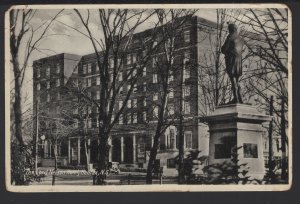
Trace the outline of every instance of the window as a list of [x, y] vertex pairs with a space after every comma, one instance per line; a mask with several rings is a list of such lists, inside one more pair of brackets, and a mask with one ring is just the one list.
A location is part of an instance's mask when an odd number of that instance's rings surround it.
[[92, 109], [89, 105], [87, 108], [88, 112], [88, 114], [91, 114], [92, 110]]
[[99, 119], [100, 118], [96, 117], [96, 126], [98, 129], [99, 125]]
[[145, 97], [143, 100], [143, 106], [146, 107], [147, 105], [147, 101]]
[[92, 122], [91, 118], [88, 118], [88, 128], [92, 128]]
[[36, 89], [39, 91], [41, 87], [40, 88], [40, 83], [37, 83]]
[[46, 76], [49, 77], [50, 75], [50, 67], [49, 65], [46, 69]]
[[121, 113], [119, 116], [119, 124], [123, 124], [123, 115]]
[[50, 102], [50, 94], [47, 94], [47, 102]]
[[97, 61], [96, 64], [95, 62], [96, 72], [99, 71], [99, 67]]
[[113, 73], [109, 73], [110, 77], [110, 82], [113, 82], [114, 81], [114, 77]]
[[185, 141], [185, 148], [190, 149], [192, 148], [192, 132], [188, 131], [184, 133]]
[[85, 74], [87, 73], [87, 65], [85, 65], [87, 64], [83, 65], [82, 69], [82, 73]]
[[109, 60], [109, 67], [112, 68], [114, 67], [114, 60], [115, 59], [111, 58]]
[[121, 59], [119, 57], [117, 61], [119, 68], [121, 65]]
[[169, 92], [169, 98], [174, 98], [174, 90], [172, 88]]
[[119, 109], [121, 109], [123, 105], [123, 101], [119, 101]]
[[133, 93], [136, 93], [137, 91], [137, 84], [134, 84]]
[[96, 91], [96, 99], [99, 100], [100, 98], [100, 91]]
[[173, 41], [174, 43], [174, 38], [168, 38], [166, 44], [167, 42], [167, 46], [169, 49], [174, 46]]
[[118, 76], [118, 81], [123, 81], [123, 73], [121, 71]]
[[154, 57], [152, 60], [152, 67], [155, 67], [157, 62], [157, 57]]
[[136, 77], [137, 73], [137, 69], [135, 67], [132, 73], [132, 76], [135, 77]]
[[157, 41], [154, 41], [153, 43], [153, 47], [154, 49], [157, 45], [158, 44]]
[[131, 85], [127, 85], [127, 91], [128, 93], [131, 88]]
[[114, 114], [112, 114], [111, 118], [111, 122], [113, 122], [115, 118]]
[[154, 112], [154, 117], [158, 117], [158, 108], [157, 105], [154, 109], [153, 114]]
[[78, 119], [74, 119], [74, 123], [73, 124], [74, 128], [78, 128]]
[[37, 96], [37, 102], [40, 103], [40, 96]]
[[171, 83], [169, 82], [174, 81], [173, 71], [170, 71], [169, 74], [168, 83]]
[[61, 69], [61, 67], [59, 63], [57, 63], [56, 70], [56, 74], [59, 74]]
[[175, 111], [174, 110], [174, 104], [168, 104], [168, 109], [169, 115], [173, 115]]
[[143, 82], [143, 91], [146, 92], [147, 90], [147, 86], [146, 82]]
[[46, 84], [47, 89], [50, 89], [50, 81], [47, 81]]
[[190, 96], [190, 86], [184, 86], [184, 96]]
[[132, 63], [136, 63], [136, 54], [132, 54]]
[[184, 56], [183, 63], [185, 64], [190, 61], [190, 53], [191, 52], [188, 51], [184, 52]]
[[36, 71], [37, 78], [41, 77], [40, 76], [40, 68], [37, 68]]
[[146, 76], [147, 68], [145, 67], [143, 67], [143, 76]]
[[129, 53], [127, 56], [127, 65], [130, 65], [131, 63], [131, 55]]
[[184, 112], [185, 114], [189, 114], [190, 112], [190, 103], [188, 102], [184, 102]]
[[173, 148], [171, 149], [176, 148], [175, 143], [175, 137], [176, 139], [175, 130], [174, 129], [170, 129], [170, 148]]
[[100, 76], [97, 76], [96, 79], [96, 85], [100, 85]]
[[143, 121], [147, 121], [147, 112], [145, 110], [143, 113]]
[[136, 124], [137, 122], [137, 113], [134, 113], [133, 116], [133, 123]]
[[127, 70], [127, 79], [130, 80], [132, 76], [132, 74], [131, 70]]
[[131, 101], [130, 98], [127, 102], [127, 108], [131, 108]]
[[128, 113], [127, 116], [127, 124], [130, 124], [131, 122], [131, 113]]
[[244, 158], [258, 158], [258, 153], [257, 144], [245, 143], [243, 144], [244, 154]]
[[157, 74], [153, 74], [153, 83], [157, 83]]
[[91, 78], [88, 78], [87, 81], [87, 86], [90, 87], [91, 85]]
[[56, 87], [59, 87], [60, 85], [60, 79], [56, 79]]
[[158, 93], [154, 93], [153, 98], [154, 101], [157, 101], [158, 99]]
[[92, 67], [90, 62], [87, 66], [88, 68], [88, 73], [91, 73], [92, 71]]
[[137, 107], [137, 99], [133, 99], [132, 102], [132, 107], [135, 108]]
[[184, 80], [190, 78], [190, 70], [186, 67], [185, 66], [184, 73]]
[[123, 92], [123, 86], [121, 86], [119, 90], [119, 94], [122, 94]]
[[60, 100], [61, 98], [60, 92], [57, 92], [57, 100]]
[[86, 87], [86, 79], [82, 79], [82, 87]]
[[190, 41], [190, 31], [185, 31], [184, 34], [184, 42], [189, 43]]

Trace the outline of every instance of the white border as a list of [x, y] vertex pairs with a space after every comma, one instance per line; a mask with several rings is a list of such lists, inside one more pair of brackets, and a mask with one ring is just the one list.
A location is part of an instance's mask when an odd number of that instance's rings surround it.
[[[254, 3], [252, 4], [127, 4], [96, 4], [90, 5], [86, 4], [80, 5], [24, 5], [12, 6], [5, 14], [5, 105], [6, 109], [5, 114], [5, 151], [6, 155], [5, 160], [5, 175], [6, 187], [8, 191], [17, 192], [151, 192], [171, 192], [212, 191], [284, 191], [289, 190], [292, 184], [292, 101], [292, 31], [292, 17], [291, 10], [284, 4], [262, 4]], [[134, 185], [84, 186], [65, 186], [61, 185], [57, 186], [15, 186], [11, 185], [10, 180], [11, 175], [10, 170], [11, 161], [10, 142], [10, 65], [9, 26], [9, 11], [13, 9], [25, 9], [71, 9], [75, 8], [82, 9], [111, 8], [145, 8], [174, 8], [189, 9], [200, 8], [198, 9], [213, 8], [288, 8], [288, 27], [289, 31], [288, 40], [288, 68], [289, 72], [288, 77], [288, 104], [289, 102], [288, 111], [289, 124], [288, 133], [289, 143], [288, 147], [289, 169], [289, 184], [275, 185], [194, 185], [179, 185], [175, 184], [155, 185]]]

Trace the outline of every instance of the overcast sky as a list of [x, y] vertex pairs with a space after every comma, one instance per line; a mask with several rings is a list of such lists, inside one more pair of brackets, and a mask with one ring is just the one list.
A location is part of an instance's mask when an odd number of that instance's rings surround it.
[[[48, 55], [52, 55], [56, 53], [70, 53], [82, 55], [92, 53], [93, 49], [90, 42], [88, 38], [70, 28], [69, 28], [62, 24], [63, 23], [70, 26], [85, 32], [82, 24], [77, 14], [72, 10], [66, 10], [59, 16], [58, 21], [53, 24], [50, 32], [59, 35], [54, 35], [44, 40], [40, 47], [49, 49], [54, 52], [49, 51], [44, 54], [40, 53], [35, 54], [32, 59], [35, 60]], [[50, 19], [60, 10], [38, 10], [33, 23], [37, 25]], [[205, 18], [212, 21], [216, 21], [216, 14], [215, 9], [200, 9], [197, 13], [198, 16]], [[100, 34], [97, 21], [97, 15], [95, 12], [94, 15], [91, 15], [91, 22], [89, 26], [93, 32], [93, 34], [99, 37]], [[151, 28], [154, 23], [155, 19], [151, 19], [146, 23], [140, 26], [139, 25], [137, 32], [142, 31], [146, 29]], [[80, 11], [83, 13], [85, 11]]]

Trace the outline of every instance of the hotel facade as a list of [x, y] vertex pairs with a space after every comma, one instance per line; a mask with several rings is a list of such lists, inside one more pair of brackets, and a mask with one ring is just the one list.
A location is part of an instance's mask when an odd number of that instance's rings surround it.
[[[96, 164], [98, 159], [98, 109], [91, 104], [79, 109], [74, 104], [78, 103], [78, 97], [70, 91], [70, 87], [76, 88], [80, 87], [86, 91], [92, 99], [96, 101], [100, 99], [100, 76], [95, 53], [82, 56], [64, 53], [33, 61], [33, 87], [34, 109], [39, 117], [39, 154], [41, 166], [53, 166], [54, 143], [49, 140], [51, 121], [63, 117], [71, 123], [74, 130], [57, 143], [58, 166], [76, 166], [85, 165], [88, 156], [91, 164]], [[208, 33], [215, 29], [216, 23], [192, 15], [178, 30], [174, 42], [176, 63], [182, 67], [181, 71], [172, 73], [169, 78], [171, 90], [168, 94], [168, 101], [167, 108], [170, 114], [177, 114], [182, 100], [184, 119], [184, 147], [186, 152], [193, 150], [200, 150], [205, 155], [208, 151], [208, 132], [198, 120], [200, 105], [199, 100], [203, 95], [199, 85], [199, 75], [200, 69], [197, 65], [205, 52], [211, 49], [209, 42]], [[160, 63], [159, 53], [154, 53], [150, 58], [139, 77], [127, 102], [125, 110], [120, 116], [118, 121], [114, 126], [109, 139], [110, 148], [109, 153], [109, 162], [119, 162], [122, 168], [146, 168], [155, 133], [157, 109], [153, 104], [157, 103], [160, 99], [155, 87], [159, 86], [158, 74], [154, 71], [154, 67]], [[175, 158], [178, 154], [178, 126], [175, 122], [174, 125], [169, 126], [161, 137], [156, 161], [167, 173], [176, 171]], [[137, 63], [142, 54], [139, 44], [150, 38], [152, 29], [134, 34], [132, 44], [122, 61], [122, 74], [118, 75], [117, 81], [121, 82], [127, 75], [129, 69]], [[124, 98], [130, 86], [125, 82], [119, 93], [114, 109], [118, 110], [123, 104]], [[89, 135], [87, 145], [80, 129], [82, 115], [86, 117], [83, 125], [87, 131], [85, 134]], [[179, 84], [182, 78], [183, 85]]]

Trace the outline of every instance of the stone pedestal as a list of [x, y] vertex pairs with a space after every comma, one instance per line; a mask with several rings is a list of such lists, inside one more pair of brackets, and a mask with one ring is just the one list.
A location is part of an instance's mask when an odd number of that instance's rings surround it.
[[262, 127], [262, 123], [272, 120], [271, 117], [260, 113], [254, 106], [243, 104], [232, 104], [226, 105], [218, 106], [214, 112], [208, 116], [200, 118], [200, 121], [208, 123], [210, 135], [209, 146], [209, 160], [208, 158], [209, 165], [217, 163], [221, 163], [227, 161], [231, 161], [232, 148], [238, 147], [238, 164], [248, 164], [244, 167], [248, 170], [247, 176], [257, 179], [262, 179], [265, 174], [263, 151], [263, 141], [262, 134], [264, 130]]

